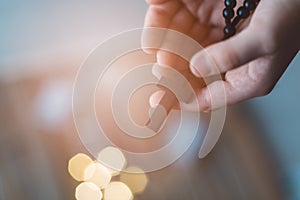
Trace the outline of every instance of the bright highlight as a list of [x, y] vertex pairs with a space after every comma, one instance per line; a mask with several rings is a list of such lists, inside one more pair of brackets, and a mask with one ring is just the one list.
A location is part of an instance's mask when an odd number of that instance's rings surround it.
[[92, 163], [93, 163], [93, 160], [88, 156], [82, 153], [78, 153], [69, 160], [68, 166], [68, 170], [70, 174], [75, 180], [79, 181], [83, 181], [84, 179], [84, 172], [87, 167]]
[[111, 182], [108, 186], [104, 191], [104, 199], [107, 200], [133, 200], [133, 195], [128, 186], [121, 182]]
[[100, 163], [96, 161], [95, 161], [86, 168], [84, 172], [84, 180], [95, 184], [101, 189], [106, 188], [109, 183], [112, 177], [110, 171], [104, 166]]
[[82, 183], [76, 187], [76, 189], [75, 196], [76, 200], [101, 200], [103, 196], [103, 195], [100, 189], [94, 183], [88, 182], [84, 182]]
[[125, 167], [127, 163], [127, 162], [122, 152], [117, 148], [110, 146], [105, 148], [99, 152], [97, 160], [104, 165], [109, 168], [113, 176], [115, 176], [119, 174]]

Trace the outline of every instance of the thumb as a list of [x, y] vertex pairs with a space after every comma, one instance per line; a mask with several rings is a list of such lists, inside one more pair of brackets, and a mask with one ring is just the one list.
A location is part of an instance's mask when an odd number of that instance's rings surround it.
[[238, 67], [265, 54], [263, 46], [261, 34], [260, 34], [253, 28], [248, 27], [238, 34], [224, 41], [211, 45], [195, 54], [192, 58], [190, 62], [190, 68], [193, 74], [198, 77], [206, 77], [225, 72], [236, 67]]

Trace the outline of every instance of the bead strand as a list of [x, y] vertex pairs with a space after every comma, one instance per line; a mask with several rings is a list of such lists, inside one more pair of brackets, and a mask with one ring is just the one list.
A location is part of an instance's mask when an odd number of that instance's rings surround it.
[[243, 6], [239, 7], [236, 14], [238, 15], [234, 18], [234, 9], [237, 3], [236, 4], [236, 0], [225, 0], [224, 3], [225, 7], [223, 11], [223, 16], [225, 19], [225, 27], [223, 31], [224, 31], [224, 39], [226, 39], [232, 36], [236, 33], [236, 29], [235, 27], [242, 19], [246, 19], [250, 14], [256, 7], [259, 2], [259, 0], [245, 0], [243, 4]]

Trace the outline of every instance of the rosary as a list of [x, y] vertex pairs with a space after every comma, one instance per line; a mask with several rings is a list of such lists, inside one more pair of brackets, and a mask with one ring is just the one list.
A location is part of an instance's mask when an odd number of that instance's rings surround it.
[[224, 8], [223, 12], [223, 16], [225, 19], [226, 26], [225, 27], [223, 31], [224, 31], [224, 39], [226, 39], [232, 36], [236, 33], [236, 29], [235, 26], [239, 23], [241, 19], [246, 19], [250, 14], [250, 12], [254, 11], [256, 7], [260, 0], [245, 0], [243, 4], [243, 6], [239, 7], [237, 11], [237, 15], [232, 21], [232, 19], [234, 16], [234, 8], [236, 5], [236, 0], [225, 0], [224, 3], [226, 7]]

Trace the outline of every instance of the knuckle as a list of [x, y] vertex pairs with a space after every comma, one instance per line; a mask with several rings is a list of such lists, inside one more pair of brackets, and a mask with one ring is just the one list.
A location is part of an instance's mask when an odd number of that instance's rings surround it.
[[263, 19], [259, 19], [261, 20], [257, 20], [249, 27], [253, 34], [257, 34], [258, 29], [259, 30], [263, 30], [259, 32], [258, 41], [260, 41], [262, 53], [265, 54], [269, 55], [274, 53], [278, 50], [280, 41], [280, 32], [278, 31], [276, 31], [278, 25], [269, 23]]
[[271, 28], [268, 28], [266, 32], [265, 30], [261, 35], [261, 42], [264, 53], [269, 55], [274, 53], [278, 50], [279, 46], [279, 40], [278, 36], [274, 30], [273, 32]]

